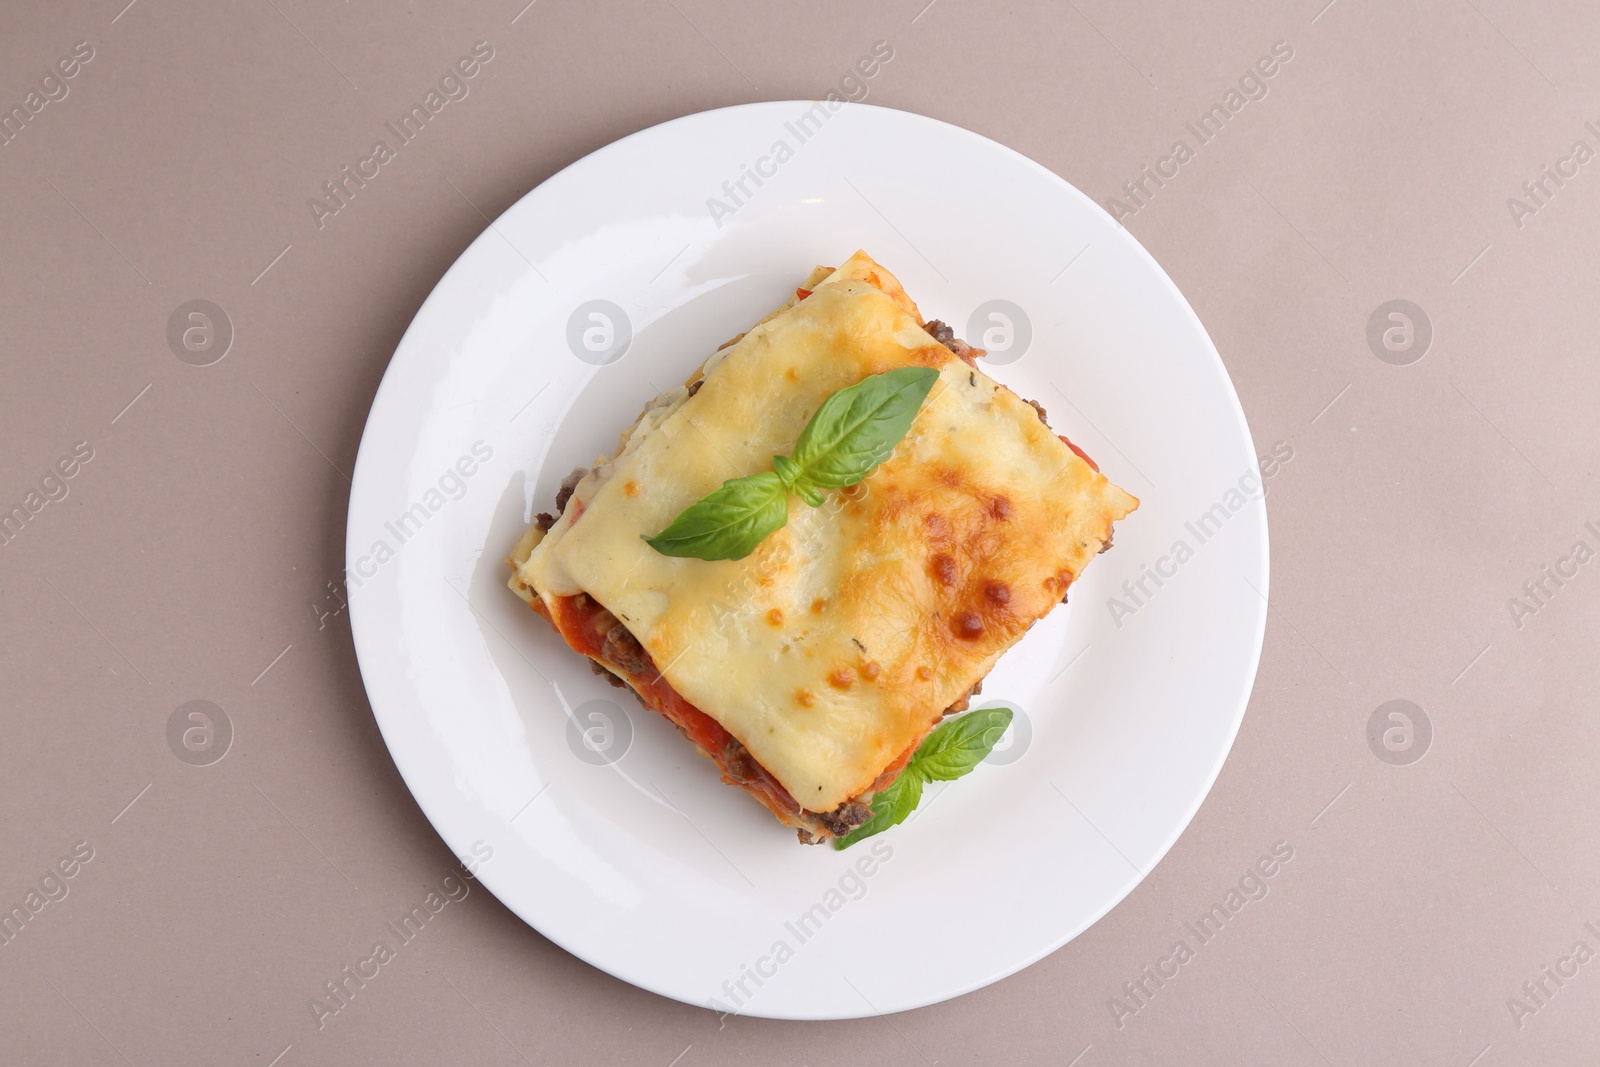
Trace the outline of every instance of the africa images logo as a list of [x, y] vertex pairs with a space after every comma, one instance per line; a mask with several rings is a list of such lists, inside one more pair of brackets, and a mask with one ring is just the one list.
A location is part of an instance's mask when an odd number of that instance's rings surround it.
[[1154, 199], [1156, 192], [1178, 177], [1183, 166], [1196, 158], [1200, 150], [1218, 138], [1227, 124], [1251, 102], [1264, 100], [1270, 92], [1268, 81], [1278, 74], [1294, 57], [1294, 49], [1287, 41], [1279, 41], [1272, 46], [1270, 54], [1261, 56], [1224, 94], [1220, 102], [1215, 103], [1195, 120], [1184, 124], [1186, 132], [1175, 139], [1168, 154], [1158, 159], [1153, 166], [1145, 166], [1135, 178], [1122, 183], [1123, 199], [1113, 195], [1105, 201], [1106, 210], [1120, 223], [1134, 215]]
[[464, 101], [470, 93], [470, 82], [496, 54], [488, 41], [479, 41], [438, 79], [436, 87], [430, 87], [419, 102], [413, 104], [394, 121], [386, 121], [383, 126], [394, 142], [384, 139], [376, 140], [368, 154], [356, 162], [355, 166], [345, 165], [335, 178], [324, 182], [322, 188], [324, 195], [308, 198], [307, 205], [319, 231], [324, 228], [327, 220], [349, 206], [358, 192], [379, 176], [382, 168], [398, 157], [399, 151], [418, 137], [429, 122], [438, 116], [450, 102]]
[[434, 486], [427, 488], [418, 500], [413, 501], [391, 521], [382, 524], [395, 543], [381, 537], [374, 541], [368, 553], [347, 564], [346, 579], [358, 588], [378, 574], [381, 567], [396, 556], [406, 543], [421, 533], [427, 522], [451, 502], [460, 500], [469, 490], [469, 480], [495, 455], [492, 447], [481, 439], [471, 444], [470, 453], [461, 455], [453, 466], [445, 468]]
[[59, 58], [52, 67], [47, 69], [36, 86], [31, 86], [20, 103], [5, 107], [0, 104], [0, 146], [8, 145], [25, 131], [51, 103], [58, 103], [66, 99], [70, 91], [70, 82], [96, 55], [94, 47], [85, 39], [73, 45], [70, 53]]
[[706, 1001], [706, 1006], [723, 1017], [740, 1014], [766, 982], [776, 977], [783, 965], [795, 957], [803, 946], [821, 933], [826, 923], [850, 904], [865, 897], [869, 891], [869, 882], [894, 856], [893, 846], [878, 839], [870, 846], [870, 855], [862, 855], [833, 882], [814, 903], [795, 918], [783, 923], [784, 936], [778, 936], [765, 954], [757, 957], [753, 964], [741, 963], [738, 974], [725, 980], [720, 989], [721, 997], [713, 996]]
[[38, 478], [35, 488], [29, 488], [18, 503], [7, 508], [0, 504], [0, 545], [10, 544], [50, 503], [58, 503], [66, 498], [70, 491], [69, 483], [95, 456], [94, 448], [86, 439], [73, 445], [69, 454], [63, 455]]
[[1295, 849], [1287, 840], [1280, 840], [1250, 865], [1219, 901], [1213, 904], [1196, 919], [1185, 921], [1167, 954], [1144, 966], [1135, 978], [1124, 983], [1120, 994], [1108, 997], [1107, 1006], [1117, 1030], [1122, 1030], [1128, 1019], [1140, 1013], [1151, 1004], [1162, 989], [1180, 976], [1183, 967], [1191, 963], [1209, 945], [1250, 905], [1265, 900], [1271, 891], [1271, 881], [1295, 858]]
[[881, 68], [895, 57], [894, 49], [885, 39], [875, 43], [870, 53], [860, 58], [840, 80], [838, 85], [794, 120], [784, 122], [784, 129], [789, 136], [776, 139], [766, 153], [740, 165], [740, 173], [722, 182], [721, 195], [708, 197], [705, 203], [710, 217], [720, 230], [724, 220], [735, 215], [767, 181], [776, 177], [781, 166], [794, 158], [798, 148], [808, 142], [847, 102], [863, 102], [871, 91], [867, 82], [878, 74]]
[[1105, 603], [1111, 620], [1120, 630], [1127, 620], [1144, 609], [1167, 582], [1177, 577], [1182, 566], [1195, 557], [1201, 547], [1218, 535], [1230, 519], [1243, 511], [1248, 502], [1262, 500], [1266, 494], [1266, 483], [1294, 458], [1294, 449], [1286, 440], [1274, 443], [1271, 454], [1258, 457], [1257, 470], [1248, 470], [1213, 503], [1192, 520], [1184, 523], [1184, 529], [1189, 536], [1176, 539], [1167, 553], [1148, 563], [1142, 564], [1138, 576], [1124, 581], [1121, 590], [1122, 596], [1110, 595]]

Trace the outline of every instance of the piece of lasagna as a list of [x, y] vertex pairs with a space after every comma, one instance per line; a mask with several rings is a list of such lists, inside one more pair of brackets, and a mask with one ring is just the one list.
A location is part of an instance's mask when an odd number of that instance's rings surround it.
[[[1040, 405], [1022, 399], [978, 369], [982, 351], [965, 345], [942, 322], [926, 322], [894, 276], [861, 251], [836, 269], [818, 267], [784, 306], [717, 351], [685, 383], [650, 402], [610, 456], [568, 477], [555, 500], [557, 516], [542, 514], [512, 550], [510, 587], [601, 673], [671, 721], [717, 765], [725, 781], [744, 788], [808, 844], [845, 836], [870, 817], [873, 794], [889, 785], [944, 715], [963, 709], [999, 656], [1059, 602], [1082, 569], [1112, 542], [1112, 524], [1138, 506], [1081, 451], [1049, 428]], [[791, 497], [790, 521], [743, 559], [714, 561], [663, 556], [643, 540], [728, 479], [771, 470], [827, 396], [872, 375], [907, 366], [936, 367], [940, 377], [894, 452], [857, 485], [834, 492], [814, 510]]]

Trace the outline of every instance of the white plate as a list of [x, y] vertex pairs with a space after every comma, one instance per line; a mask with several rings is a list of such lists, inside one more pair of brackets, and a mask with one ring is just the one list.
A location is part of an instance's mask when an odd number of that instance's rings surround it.
[[[1268, 555], [1264, 503], [1236, 491], [1257, 469], [1249, 432], [1223, 365], [1191, 308], [1148, 254], [1092, 201], [1037, 164], [981, 136], [923, 117], [871, 106], [772, 102], [693, 115], [637, 133], [580, 160], [522, 198], [473, 243], [438, 284], [405, 334], [379, 389], [362, 440], [349, 513], [346, 569], [355, 642], [370, 702], [398, 768], [435, 828], [500, 900], [557, 944], [625, 981], [682, 1001], [776, 1018], [843, 1018], [915, 1008], [987, 985], [1059, 948], [1119, 902], [1164, 855], [1198, 808], [1226, 756], [1247, 704], [1265, 627]], [[609, 449], [643, 403], [786, 297], [815, 264], [840, 261], [861, 246], [895, 272], [924, 312], [997, 351], [993, 375], [1050, 409], [1051, 421], [1144, 502], [1059, 608], [1000, 661], [983, 693], [1020, 711], [1010, 748], [963, 780], [930, 791], [913, 821], [848, 852], [805, 846], [717, 773], [671, 726], [595, 676], [505, 586], [503, 559], [532, 510], [548, 510], [563, 475]], [[981, 304], [1011, 301], [1012, 346]], [[623, 331], [632, 341], [613, 363], [597, 365]], [[584, 747], [574, 714], [609, 759]]]

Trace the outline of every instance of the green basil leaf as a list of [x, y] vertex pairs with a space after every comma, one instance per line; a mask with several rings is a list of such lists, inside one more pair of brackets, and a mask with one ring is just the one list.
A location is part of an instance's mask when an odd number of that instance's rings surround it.
[[938, 376], [937, 369], [925, 367], [906, 367], [868, 377], [854, 385], [833, 393], [822, 403], [800, 435], [792, 458], [801, 478], [817, 487], [838, 488], [856, 484], [887, 458], [905, 435]]
[[916, 809], [921, 800], [923, 779], [909, 766], [886, 788], [873, 796], [871, 818], [844, 837], [835, 839], [833, 843], [836, 850], [843, 850], [860, 841], [884, 831], [902, 822]]
[[658, 535], [643, 538], [653, 548], [664, 555], [709, 560], [742, 559], [750, 554], [763, 539], [787, 523], [788, 492], [777, 473], [766, 472], [725, 481], [722, 486], [683, 511]]
[[776, 455], [772, 457], [775, 472], [786, 487], [800, 497], [813, 508], [820, 507], [826, 502], [820, 490], [806, 479], [802, 469], [789, 457]]
[[822, 508], [826, 502], [826, 498], [820, 490], [809, 482], [802, 479], [793, 486], [793, 492], [800, 497], [812, 508]]
[[964, 776], [977, 766], [992, 750], [1010, 724], [1013, 714], [1009, 708], [1000, 707], [972, 711], [942, 724], [925, 739], [912, 758], [911, 767], [928, 780], [950, 781]]
[[819, 489], [807, 482], [802, 480], [793, 487], [793, 491], [799, 496], [810, 506], [814, 508], [820, 508], [826, 503], [826, 499]]
[[942, 724], [926, 737], [898, 778], [888, 788], [874, 795], [871, 818], [846, 836], [834, 840], [835, 848], [841, 850], [903, 822], [920, 803], [924, 781], [951, 781], [966, 775], [990, 753], [1011, 722], [1013, 714], [1008, 707], [975, 710]]
[[774, 470], [786, 488], [793, 489], [803, 476], [803, 470], [790, 457], [775, 455], [772, 459]]
[[773, 456], [774, 471], [731, 480], [678, 515], [663, 532], [643, 539], [663, 555], [711, 560], [744, 559], [765, 537], [786, 524], [788, 494], [791, 490], [814, 508], [825, 504], [822, 489], [854, 486], [889, 456], [904, 436], [939, 375], [934, 368], [909, 367], [874, 375], [827, 397], [801, 433], [793, 457]]

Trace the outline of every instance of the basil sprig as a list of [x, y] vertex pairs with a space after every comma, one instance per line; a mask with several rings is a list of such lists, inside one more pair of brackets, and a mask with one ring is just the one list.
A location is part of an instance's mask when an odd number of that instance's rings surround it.
[[814, 508], [824, 504], [823, 490], [856, 485], [889, 456], [905, 435], [938, 376], [935, 368], [908, 367], [874, 375], [828, 396], [799, 435], [792, 457], [773, 456], [773, 471], [732, 479], [680, 513], [661, 533], [642, 538], [662, 555], [710, 560], [743, 559], [769, 535], [786, 524], [790, 491]]
[[934, 781], [952, 781], [969, 773], [990, 753], [1011, 722], [1013, 714], [1007, 707], [974, 710], [942, 724], [924, 740], [901, 773], [890, 786], [873, 795], [872, 816], [848, 835], [834, 840], [834, 847], [840, 851], [903, 822], [919, 805], [924, 783]]
[[777, 473], [767, 472], [725, 481], [722, 486], [686, 509], [660, 534], [643, 539], [663, 555], [711, 560], [742, 559], [769, 534], [786, 524], [787, 516], [787, 488]]
[[835, 392], [825, 400], [800, 434], [792, 457], [778, 470], [781, 476], [786, 468], [790, 473], [789, 485], [822, 488], [843, 488], [856, 484], [888, 457], [907, 431], [939, 373], [933, 368], [907, 367], [868, 377], [856, 385]]

